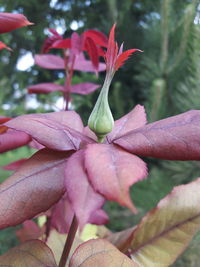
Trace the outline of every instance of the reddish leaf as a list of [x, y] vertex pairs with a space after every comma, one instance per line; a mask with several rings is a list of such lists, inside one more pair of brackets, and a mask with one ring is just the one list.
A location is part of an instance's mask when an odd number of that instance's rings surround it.
[[25, 16], [21, 14], [4, 13], [0, 13], [0, 33], [4, 33], [9, 32], [18, 28], [30, 25], [34, 24], [30, 22], [29, 22]]
[[77, 84], [71, 86], [71, 92], [73, 93], [85, 95], [89, 94], [93, 92], [98, 88], [100, 87], [100, 85], [92, 83], [86, 82], [85, 83], [81, 83]]
[[167, 118], [147, 125], [141, 128], [134, 130], [115, 140], [114, 142], [122, 147], [128, 151], [135, 154], [143, 156], [147, 156], [164, 159], [175, 160], [200, 160], [200, 111], [196, 110], [192, 110], [179, 115]]
[[12, 119], [13, 118], [2, 116], [0, 116], [0, 124], [4, 123]]
[[0, 41], [0, 50], [5, 49], [10, 50], [8, 51], [12, 51], [13, 50], [4, 43]]
[[85, 37], [85, 38], [90, 37], [94, 42], [94, 43], [99, 45], [103, 47], [107, 47], [108, 43], [108, 39], [106, 35], [103, 34], [103, 33], [96, 30], [88, 30], [83, 33]]
[[27, 159], [25, 158], [18, 160], [11, 163], [3, 166], [2, 168], [5, 170], [9, 170], [14, 171], [18, 169]]
[[53, 55], [47, 54], [49, 55], [37, 54], [39, 55], [35, 55], [34, 60], [35, 58], [35, 64], [36, 64], [41, 67], [47, 69], [53, 69], [57, 70], [61, 69], [65, 69], [65, 67], [64, 60], [59, 56]]
[[98, 72], [99, 58], [98, 50], [93, 40], [89, 37], [87, 37], [85, 43], [86, 49], [88, 53], [93, 65], [96, 72]]
[[132, 54], [133, 53], [137, 51], [142, 52], [144, 52], [138, 49], [130, 49], [124, 52], [119, 55], [118, 56], [115, 63], [115, 67], [114, 68], [116, 72], [125, 62]]
[[101, 208], [104, 203], [104, 198], [100, 195], [94, 191], [94, 190], [91, 186], [88, 181], [87, 175], [84, 168], [84, 151], [80, 150], [70, 157], [66, 165], [65, 174], [65, 184], [68, 197], [71, 203], [78, 220], [81, 228], [87, 223], [91, 220], [96, 224], [99, 224], [99, 221], [93, 221], [100, 218], [97, 213], [94, 218], [92, 217], [93, 213]]
[[106, 199], [116, 201], [123, 205], [129, 207], [133, 212], [137, 212], [135, 208], [131, 201], [129, 194], [129, 187], [140, 180], [144, 178], [147, 174], [146, 164], [142, 160], [137, 157], [126, 152], [112, 145], [102, 144], [93, 144], [87, 146], [85, 157], [85, 163], [86, 167], [89, 177], [91, 183], [95, 189], [95, 190], [104, 195]]
[[31, 220], [28, 220], [23, 223], [23, 227], [20, 229], [16, 231], [16, 235], [21, 242], [25, 242], [25, 241], [33, 239], [37, 239], [43, 235], [45, 230], [44, 227], [42, 228], [39, 227], [35, 222]]
[[73, 218], [74, 212], [72, 209], [66, 194], [59, 200], [59, 202], [54, 205], [51, 210], [51, 227], [55, 228], [59, 233], [68, 233], [71, 223]]
[[127, 133], [132, 130], [139, 128], [145, 125], [147, 121], [146, 118], [146, 114], [143, 106], [139, 105], [137, 105], [134, 109], [124, 116], [115, 122], [114, 127], [112, 131], [107, 137], [109, 141], [110, 142], [111, 142], [115, 139]]
[[0, 153], [1, 153], [17, 148], [25, 145], [29, 143], [31, 139], [31, 137], [25, 133], [22, 132], [9, 129], [5, 133], [1, 134], [0, 135]]
[[64, 192], [64, 167], [68, 158], [71, 154], [71, 152], [61, 152], [51, 151], [47, 149], [43, 149], [36, 153], [28, 160], [9, 178], [4, 181], [0, 186], [0, 229], [10, 226], [13, 226], [23, 222], [48, 209], [61, 198]]
[[107, 71], [108, 70], [112, 70], [117, 56], [118, 50], [118, 46], [116, 42], [115, 41], [115, 29], [116, 25], [115, 23], [111, 29], [109, 36], [108, 45], [107, 51], [105, 56], [106, 58]]
[[28, 89], [28, 93], [42, 93], [47, 94], [52, 92], [59, 91], [63, 92], [64, 90], [64, 86], [52, 83], [41, 83], [39, 84], [33, 85], [27, 88]]
[[13, 248], [6, 253], [4, 255], [0, 256], [0, 261], [1, 267], [37, 267], [55, 267], [57, 266], [52, 252], [49, 247], [46, 246], [42, 241], [38, 240], [30, 240], [14, 248]]
[[64, 111], [62, 112], [55, 112], [44, 114], [33, 114], [23, 115], [16, 118], [6, 123], [6, 126], [13, 128], [17, 130], [23, 131], [29, 134], [41, 144], [49, 148], [57, 150], [77, 150], [82, 142], [87, 142], [91, 143], [93, 141], [80, 133], [83, 131], [83, 125], [79, 115], [73, 111]]
[[55, 41], [51, 46], [51, 48], [66, 49], [71, 48], [71, 39], [69, 38], [61, 40], [59, 40]]
[[82, 244], [77, 248], [72, 256], [71, 261], [70, 259], [69, 267], [89, 267], [93, 266], [98, 267], [135, 267], [139, 267], [139, 265], [134, 261], [130, 259], [125, 255], [122, 253], [110, 243], [107, 241], [103, 239], [92, 239]]
[[[91, 61], [90, 60], [86, 60], [83, 54], [81, 53], [78, 57], [77, 55], [74, 65], [74, 69], [77, 70], [87, 72], [94, 72], [96, 71]], [[98, 70], [98, 72], [103, 71], [105, 71], [106, 67], [105, 63], [99, 63]]]
[[48, 52], [52, 47], [52, 46], [54, 43], [63, 39], [61, 35], [59, 35], [57, 31], [54, 29], [49, 29], [49, 30], [52, 35], [53, 36], [48, 37], [44, 42], [42, 49], [42, 51], [40, 52], [44, 53], [48, 53]]

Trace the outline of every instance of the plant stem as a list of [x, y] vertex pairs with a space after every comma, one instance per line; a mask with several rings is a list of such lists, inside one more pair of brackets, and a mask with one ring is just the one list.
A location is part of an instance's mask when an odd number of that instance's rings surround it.
[[76, 234], [78, 227], [78, 223], [75, 215], [74, 215], [69, 231], [65, 244], [64, 248], [63, 249], [62, 255], [60, 260], [59, 265], [58, 267], [65, 267], [69, 254], [70, 251]]

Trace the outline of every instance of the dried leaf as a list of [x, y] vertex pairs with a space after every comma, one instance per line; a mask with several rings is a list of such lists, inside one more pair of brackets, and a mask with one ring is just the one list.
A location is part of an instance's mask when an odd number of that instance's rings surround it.
[[0, 267], [48, 267], [55, 267], [57, 266], [52, 252], [42, 241], [36, 240], [30, 240], [10, 250], [6, 253], [4, 255], [0, 256]]

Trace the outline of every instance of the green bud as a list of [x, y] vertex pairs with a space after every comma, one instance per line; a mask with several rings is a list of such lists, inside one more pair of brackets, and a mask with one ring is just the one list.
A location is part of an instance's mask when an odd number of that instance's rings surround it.
[[91, 130], [96, 134], [100, 142], [103, 140], [106, 135], [112, 131], [114, 125], [114, 121], [108, 102], [108, 91], [110, 83], [110, 81], [105, 81], [104, 85], [99, 96], [97, 101], [91, 114], [89, 118], [88, 125]]

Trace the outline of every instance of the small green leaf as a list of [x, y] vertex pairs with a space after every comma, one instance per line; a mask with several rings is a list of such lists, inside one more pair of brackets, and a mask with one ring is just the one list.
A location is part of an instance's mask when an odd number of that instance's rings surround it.
[[46, 246], [42, 241], [38, 240], [32, 240], [24, 243], [10, 250], [6, 253], [4, 255], [0, 256], [0, 267], [6, 267], [4, 266], [13, 267], [48, 267], [57, 267], [53, 254], [49, 247]]

